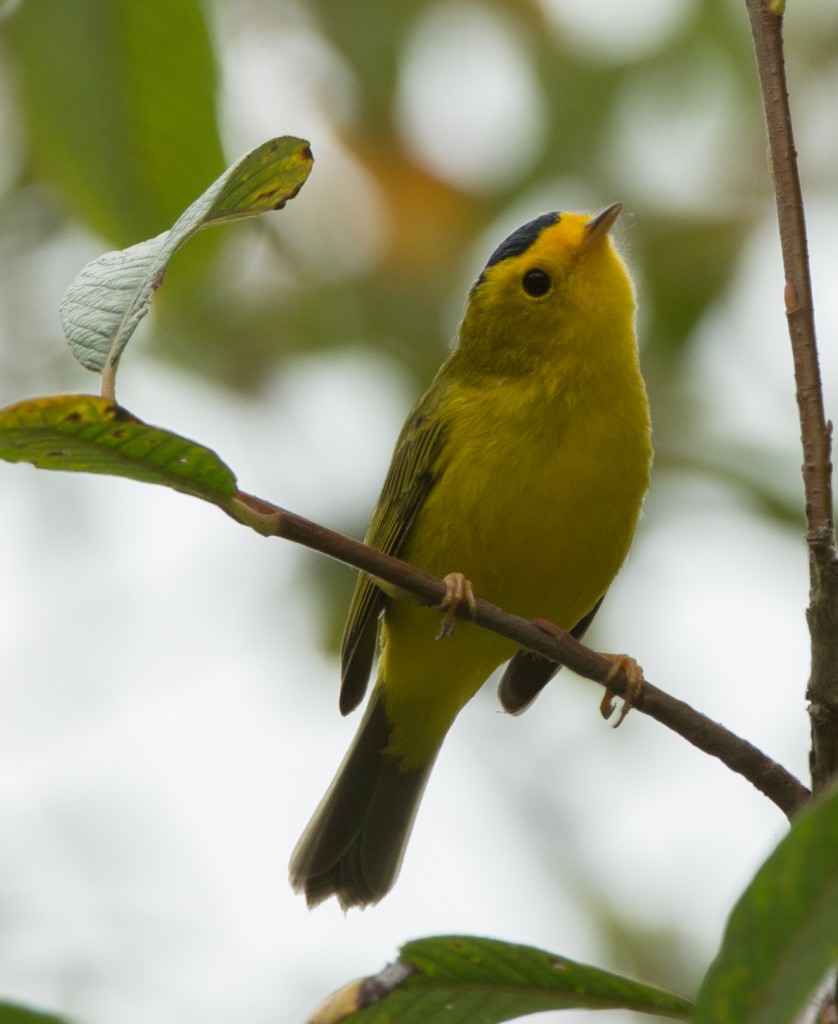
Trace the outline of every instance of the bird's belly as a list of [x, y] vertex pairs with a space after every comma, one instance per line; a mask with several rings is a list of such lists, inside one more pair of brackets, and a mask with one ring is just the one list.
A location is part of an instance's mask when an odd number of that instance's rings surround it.
[[491, 452], [470, 456], [467, 470], [453, 463], [425, 502], [402, 556], [437, 576], [456, 570], [470, 579], [478, 595], [522, 617], [543, 616], [568, 629], [586, 614], [604, 592], [625, 558], [635, 526], [645, 486], [645, 477], [586, 452], [582, 443], [509, 452], [500, 460]]
[[[632, 537], [646, 485], [646, 468], [626, 467], [627, 451], [621, 450], [619, 468], [601, 451], [592, 455], [587, 434], [577, 440], [565, 436], [561, 445], [539, 440], [517, 449], [492, 447], [460, 453], [452, 459], [419, 514], [400, 557], [438, 576], [461, 571], [472, 583], [476, 595], [524, 618], [544, 617], [569, 630], [598, 602], [622, 564]], [[392, 749], [409, 764], [446, 731], [453, 718], [497, 666], [514, 654], [515, 644], [465, 622], [459, 622], [452, 637], [437, 641], [439, 612], [394, 600], [385, 613], [382, 670], [388, 679], [387, 698], [396, 719], [405, 724], [404, 735], [394, 732]], [[638, 447], [637, 460], [649, 459]]]

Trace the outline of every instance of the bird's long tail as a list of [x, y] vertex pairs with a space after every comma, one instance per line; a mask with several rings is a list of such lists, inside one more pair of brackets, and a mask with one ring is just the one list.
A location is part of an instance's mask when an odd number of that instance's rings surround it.
[[292, 888], [304, 893], [311, 908], [334, 894], [344, 909], [376, 903], [389, 891], [397, 876], [416, 813], [435, 758], [435, 754], [419, 767], [402, 770], [398, 760], [384, 753], [390, 738], [390, 727], [379, 692], [375, 690], [355, 738], [329, 789], [314, 814], [292, 854], [289, 871]]

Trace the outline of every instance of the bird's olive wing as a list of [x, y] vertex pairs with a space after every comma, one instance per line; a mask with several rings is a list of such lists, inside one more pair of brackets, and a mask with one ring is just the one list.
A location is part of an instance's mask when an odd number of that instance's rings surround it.
[[[436, 413], [436, 403], [430, 398], [432, 391], [416, 408], [403, 428], [378, 502], [365, 537], [366, 544], [390, 554], [397, 555], [424, 501], [440, 473], [445, 435], [444, 423]], [[359, 704], [365, 692], [375, 653], [379, 617], [384, 607], [385, 594], [363, 571], [358, 578], [350, 606], [341, 644], [342, 678], [340, 700], [340, 711], [346, 715]]]

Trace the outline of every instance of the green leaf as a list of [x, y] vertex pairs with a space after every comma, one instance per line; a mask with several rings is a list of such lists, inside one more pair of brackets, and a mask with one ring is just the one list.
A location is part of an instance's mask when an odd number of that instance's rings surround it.
[[838, 788], [833, 788], [808, 806], [794, 822], [789, 833], [763, 865], [731, 913], [719, 953], [710, 968], [698, 996], [695, 1024], [791, 1024], [829, 971], [838, 961]]
[[66, 1018], [29, 1009], [18, 1004], [0, 1001], [0, 1024], [67, 1024]]
[[172, 222], [196, 194], [223, 169], [224, 162], [217, 124], [216, 99], [219, 75], [203, 4], [198, 0], [88, 0], [78, 4], [63, 0], [34, 0], [20, 4], [9, 21], [10, 52], [18, 67], [25, 126], [35, 169], [58, 189], [73, 213], [117, 246], [153, 235]]
[[528, 946], [465, 936], [449, 936], [416, 940], [403, 946], [398, 962], [387, 966], [380, 974], [350, 984], [325, 1003], [311, 1019], [309, 1024], [495, 1024], [540, 1011], [574, 1008], [596, 1009], [619, 1008], [688, 1020], [693, 1006], [688, 1001], [671, 993]]
[[86, 368], [98, 372], [115, 368], [127, 342], [146, 313], [153, 293], [160, 286], [167, 264], [175, 252], [198, 230], [211, 225], [254, 216], [280, 208], [298, 193], [310, 171], [313, 159], [307, 142], [291, 137], [282, 137], [268, 141], [247, 154], [231, 167], [184, 212], [169, 231], [120, 251], [105, 254], [85, 266], [65, 293], [59, 308], [63, 328], [73, 355]]
[[162, 429], [147, 425], [111, 401], [90, 395], [62, 395], [24, 400], [0, 410], [0, 458], [10, 462], [26, 462], [45, 469], [103, 474], [163, 485], [223, 506], [228, 499], [237, 493], [236, 481], [232, 472], [214, 452], [192, 441]]

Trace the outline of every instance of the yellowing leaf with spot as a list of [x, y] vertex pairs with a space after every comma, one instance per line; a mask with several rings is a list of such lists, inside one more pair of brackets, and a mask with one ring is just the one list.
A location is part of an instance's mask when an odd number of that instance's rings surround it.
[[166, 486], [220, 505], [237, 493], [236, 478], [228, 466], [210, 449], [166, 430], [148, 425], [111, 401], [90, 395], [61, 395], [24, 400], [0, 410], [0, 458], [10, 462], [27, 462], [44, 469], [105, 474]]

